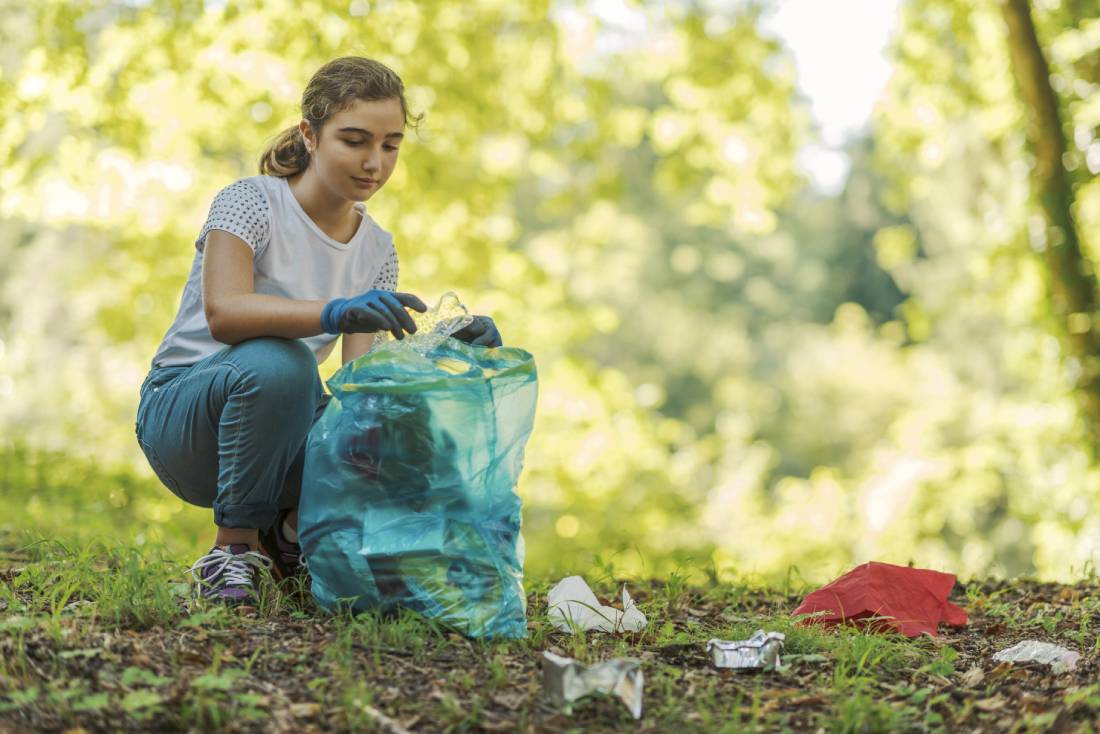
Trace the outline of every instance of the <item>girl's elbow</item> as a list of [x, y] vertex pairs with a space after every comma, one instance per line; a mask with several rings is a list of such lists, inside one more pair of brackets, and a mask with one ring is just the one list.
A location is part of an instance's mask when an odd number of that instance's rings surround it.
[[232, 345], [239, 341], [235, 336], [227, 323], [225, 318], [215, 310], [208, 307], [205, 311], [206, 318], [211, 337], [215, 340], [223, 344]]
[[228, 345], [232, 345], [235, 343], [231, 337], [222, 329], [213, 323], [210, 323], [210, 331], [211, 337], [216, 341]]

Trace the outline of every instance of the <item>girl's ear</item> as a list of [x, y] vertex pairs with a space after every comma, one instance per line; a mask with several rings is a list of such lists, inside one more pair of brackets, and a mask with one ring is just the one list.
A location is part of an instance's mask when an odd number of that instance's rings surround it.
[[316, 145], [316, 141], [311, 127], [308, 121], [303, 118], [299, 123], [298, 128], [303, 140], [306, 150], [312, 154]]

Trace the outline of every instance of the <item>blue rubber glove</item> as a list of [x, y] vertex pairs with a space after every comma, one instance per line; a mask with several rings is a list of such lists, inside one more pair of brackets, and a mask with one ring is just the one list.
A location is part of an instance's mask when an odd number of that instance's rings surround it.
[[474, 321], [465, 327], [452, 334], [452, 336], [468, 344], [479, 346], [498, 347], [502, 346], [502, 337], [493, 320], [487, 316], [474, 316]]
[[324, 331], [329, 334], [352, 333], [368, 333], [382, 331], [390, 331], [396, 339], [403, 339], [405, 333], [416, 333], [417, 327], [405, 309], [411, 308], [422, 313], [428, 308], [416, 295], [375, 289], [351, 298], [337, 298], [327, 303], [322, 312], [320, 322]]

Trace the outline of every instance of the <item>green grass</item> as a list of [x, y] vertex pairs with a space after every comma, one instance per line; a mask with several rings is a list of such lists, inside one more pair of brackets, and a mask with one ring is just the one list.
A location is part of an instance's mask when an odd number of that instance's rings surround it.
[[[67, 457], [14, 451], [0, 457], [0, 732], [48, 729], [193, 731], [384, 730], [382, 716], [411, 731], [688, 732], [793, 731], [859, 732], [972, 730], [1029, 732], [1061, 727], [1089, 732], [1100, 712], [1100, 685], [1093, 681], [1100, 641], [1100, 587], [1091, 568], [1074, 587], [1030, 582], [968, 583], [954, 600], [971, 612], [971, 626], [937, 640], [804, 627], [789, 615], [809, 588], [796, 567], [769, 587], [754, 579], [724, 584], [706, 563], [677, 566], [660, 581], [628, 579], [625, 584], [650, 623], [637, 635], [561, 634], [546, 618], [546, 593], [558, 578], [528, 576], [528, 638], [509, 642], [471, 642], [408, 611], [392, 616], [321, 613], [303, 589], [264, 587], [256, 612], [244, 616], [219, 607], [202, 608], [188, 603], [189, 562], [208, 547], [213, 531], [208, 512], [183, 506], [157, 485]], [[643, 719], [635, 723], [620, 702], [599, 696], [579, 701], [567, 715], [542, 697], [539, 655], [549, 649], [589, 664], [619, 656], [640, 659], [646, 678]], [[743, 639], [761, 628], [785, 633], [784, 668], [763, 674], [714, 671], [703, 650], [710, 638]], [[1025, 637], [1051, 640], [1085, 655], [1080, 672], [1055, 678], [1040, 669], [999, 670], [991, 654]], [[575, 568], [604, 600], [618, 606], [623, 582], [611, 555]], [[971, 686], [964, 675], [977, 667], [986, 677]], [[14, 535], [31, 526], [39, 536]]]
[[[256, 611], [246, 615], [218, 607], [196, 607], [187, 602], [187, 562], [162, 546], [39, 541], [22, 542], [0, 570], [0, 728], [131, 728], [164, 731], [260, 731], [272, 725], [342, 731], [378, 730], [381, 715], [412, 731], [534, 730], [545, 731], [823, 731], [831, 732], [952, 731], [961, 727], [1037, 731], [1065, 720], [1085, 730], [1100, 712], [1100, 685], [1071, 675], [1054, 688], [1049, 673], [1026, 669], [1000, 678], [988, 655], [1022, 635], [1054, 640], [1095, 657], [1097, 600], [1094, 578], [1076, 588], [1037, 584], [969, 585], [960, 601], [972, 611], [971, 628], [937, 639], [866, 633], [850, 628], [827, 630], [801, 625], [789, 615], [806, 589], [794, 583], [778, 590], [735, 584], [697, 586], [677, 576], [663, 582], [630, 581], [627, 586], [650, 622], [641, 633], [621, 635], [557, 632], [546, 618], [545, 595], [551, 579], [529, 579], [529, 637], [520, 641], [472, 642], [408, 611], [392, 616], [320, 612], [308, 597], [265, 585]], [[620, 702], [598, 696], [578, 702], [567, 715], [542, 698], [539, 656], [547, 648], [589, 664], [617, 656], [641, 659], [646, 678], [643, 720], [635, 723]], [[783, 669], [759, 674], [714, 671], [703, 650], [708, 638], [743, 639], [760, 627], [787, 635]], [[592, 573], [593, 587], [602, 597], [617, 603], [622, 581]], [[980, 685], [968, 688], [962, 675], [976, 665], [988, 676]]]

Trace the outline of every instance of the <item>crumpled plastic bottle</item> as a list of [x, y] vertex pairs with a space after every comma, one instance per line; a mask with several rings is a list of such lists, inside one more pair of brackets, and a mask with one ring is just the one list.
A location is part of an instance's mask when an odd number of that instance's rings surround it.
[[331, 610], [345, 602], [357, 610], [409, 608], [472, 637], [517, 638], [526, 636], [526, 601], [522, 583], [523, 551], [519, 497], [514, 491], [522, 466], [524, 447], [533, 427], [538, 377], [533, 357], [522, 349], [471, 347], [448, 335], [468, 324], [471, 317], [452, 293], [426, 314], [412, 314], [419, 331], [400, 340], [387, 339], [369, 353], [340, 369], [327, 383], [334, 398], [308, 437], [297, 533], [310, 570], [313, 594], [320, 605]]
[[994, 660], [1000, 662], [1033, 662], [1049, 665], [1054, 673], [1066, 672], [1075, 670], [1081, 655], [1077, 652], [1055, 644], [1036, 640], [1024, 640], [1009, 648], [999, 651], [992, 656]]

